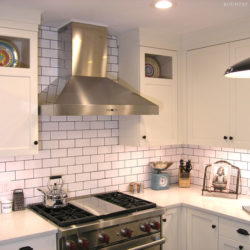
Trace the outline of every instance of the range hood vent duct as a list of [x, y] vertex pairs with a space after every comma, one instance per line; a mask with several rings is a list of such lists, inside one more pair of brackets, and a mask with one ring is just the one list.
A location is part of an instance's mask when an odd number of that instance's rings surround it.
[[106, 77], [107, 59], [107, 39], [108, 35], [106, 27], [77, 23], [70, 23], [59, 30], [59, 42], [63, 49], [59, 52], [59, 77], [55, 82], [51, 84], [39, 94], [39, 114], [44, 115], [82, 116], [83, 115], [154, 115], [159, 113], [158, 106], [137, 94], [117, 83], [111, 80]]

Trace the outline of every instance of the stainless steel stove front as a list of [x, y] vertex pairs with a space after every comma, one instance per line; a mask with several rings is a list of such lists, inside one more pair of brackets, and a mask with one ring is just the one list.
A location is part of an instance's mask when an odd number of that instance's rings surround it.
[[80, 250], [94, 249], [111, 250], [132, 249], [130, 250], [149, 249], [156, 250], [161, 249], [161, 245], [165, 242], [165, 239], [161, 238], [161, 217], [164, 211], [161, 207], [156, 209], [151, 209], [133, 213], [131, 214], [97, 221], [90, 223], [70, 227], [59, 230], [58, 237], [58, 250]]

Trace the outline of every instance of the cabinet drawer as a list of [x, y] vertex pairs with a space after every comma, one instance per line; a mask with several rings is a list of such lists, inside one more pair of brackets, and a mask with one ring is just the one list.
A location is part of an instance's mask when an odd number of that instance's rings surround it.
[[222, 250], [250, 250], [250, 245], [246, 244], [230, 239], [222, 237], [220, 237], [219, 242], [219, 249]]
[[220, 218], [219, 221], [219, 235], [222, 235], [226, 237], [237, 241], [241, 243], [248, 244], [250, 245], [250, 225], [238, 222], [228, 220]]

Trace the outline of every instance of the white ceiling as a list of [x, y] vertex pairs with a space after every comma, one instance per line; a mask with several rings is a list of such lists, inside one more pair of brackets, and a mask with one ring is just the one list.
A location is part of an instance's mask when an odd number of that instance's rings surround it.
[[[185, 33], [213, 26], [228, 24], [240, 20], [250, 18], [250, 0], [175, 0], [175, 5], [171, 9], [165, 10], [158, 10], [152, 7], [154, 0], [0, 0], [1, 6], [8, 5], [30, 9], [38, 9], [42, 11], [42, 24], [57, 27], [61, 26], [70, 20], [75, 19], [85, 22], [107, 25], [112, 32], [118, 33], [138, 27], [163, 28], [170, 32], [179, 33]], [[5, 11], [2, 7], [0, 11]]]

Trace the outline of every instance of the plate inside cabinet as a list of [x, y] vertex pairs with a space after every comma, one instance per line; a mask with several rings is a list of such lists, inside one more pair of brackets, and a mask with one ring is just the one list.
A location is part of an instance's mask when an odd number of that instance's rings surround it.
[[18, 64], [18, 54], [17, 50], [13, 44], [9, 42], [2, 40], [0, 40], [0, 66], [3, 67], [16, 67]]
[[159, 78], [160, 76], [160, 68], [159, 64], [155, 58], [151, 57], [146, 57], [145, 60], [145, 76], [148, 77]]

